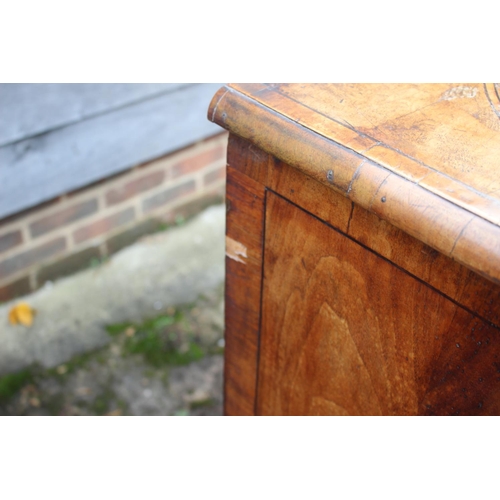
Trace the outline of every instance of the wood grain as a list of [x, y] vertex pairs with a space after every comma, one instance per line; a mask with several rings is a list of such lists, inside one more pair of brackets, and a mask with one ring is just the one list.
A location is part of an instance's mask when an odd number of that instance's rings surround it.
[[[496, 188], [499, 170], [497, 160], [500, 134], [495, 125], [498, 117], [483, 91], [477, 90], [472, 99], [449, 87], [401, 86], [388, 88], [375, 86], [344, 87], [330, 86], [233, 85], [223, 89], [214, 97], [208, 114], [212, 120], [267, 152], [348, 198], [355, 203], [433, 248], [496, 283], [500, 283], [500, 202]], [[461, 149], [462, 135], [453, 134], [453, 126], [470, 129], [476, 148], [469, 156], [453, 155], [454, 147]], [[398, 125], [405, 115], [418, 117], [423, 108], [427, 116], [418, 120], [420, 135], [402, 133]], [[405, 146], [406, 142], [414, 142], [426, 152], [425, 161], [402, 153], [397, 147]], [[359, 121], [358, 130], [350, 121], [360, 110], [368, 114], [373, 126], [371, 132], [383, 131], [380, 136], [367, 134], [365, 122]], [[444, 157], [451, 161], [455, 177], [441, 165]], [[474, 175], [462, 175], [460, 168], [474, 170]], [[405, 141], [392, 143], [388, 136], [402, 137]], [[382, 109], [378, 121], [373, 121], [379, 105]], [[479, 119], [471, 114], [471, 106], [476, 106]], [[435, 162], [431, 164], [431, 149], [435, 148]]]
[[445, 295], [486, 320], [500, 327], [500, 287], [446, 256], [438, 252], [422, 242], [358, 206], [354, 206], [352, 217], [350, 221], [348, 234], [356, 240], [441, 292]]
[[433, 289], [274, 193], [267, 195], [262, 328], [257, 413], [268, 415], [303, 415], [320, 414], [353, 415], [492, 415], [500, 413], [500, 340], [498, 328], [481, 320]]
[[268, 154], [257, 147], [250, 142], [230, 133], [228, 140], [228, 150], [227, 163], [231, 166], [264, 186], [268, 186], [268, 174], [273, 171], [273, 166], [276, 160], [273, 156]]
[[263, 89], [243, 84], [232, 87], [279, 113], [306, 126], [312, 130], [350, 148], [383, 166], [472, 212], [498, 224], [500, 220], [500, 171], [497, 160], [500, 155], [500, 101], [493, 85], [473, 83], [444, 84], [275, 84]]
[[276, 159], [271, 163], [271, 159], [265, 159], [266, 163], [273, 166], [269, 169], [268, 186], [283, 197], [301, 207], [323, 221], [347, 234], [365, 246], [392, 262], [417, 278], [427, 283], [453, 300], [487, 320], [500, 326], [500, 287], [448, 257], [438, 252], [422, 242], [352, 202], [347, 198], [303, 174], [298, 170]]
[[[453, 178], [437, 169], [429, 173], [428, 165], [397, 150], [327, 115], [325, 109], [313, 109], [311, 103], [296, 102], [284, 92], [287, 86], [252, 85], [222, 88], [213, 99], [208, 116], [230, 130], [228, 182], [243, 206], [250, 203], [252, 189], [265, 223], [257, 221], [255, 206], [245, 208], [243, 213], [233, 215], [236, 231], [230, 230], [229, 258], [235, 267], [229, 280], [249, 284], [227, 291], [238, 302], [234, 313], [227, 310], [226, 320], [230, 323], [228, 361], [232, 371], [226, 390], [227, 414], [300, 415], [498, 415], [500, 411], [500, 306], [499, 265], [500, 235], [490, 193], [480, 192], [459, 176]], [[417, 97], [411, 87], [405, 110], [410, 117], [425, 108], [425, 96]], [[247, 244], [264, 246], [251, 273], [242, 270], [248, 265]], [[426, 142], [433, 128], [421, 123], [423, 147], [447, 147], [447, 140]], [[447, 102], [476, 98], [465, 95], [472, 90], [454, 88], [441, 99]], [[419, 144], [419, 136], [408, 130], [401, 135]], [[434, 103], [437, 118], [447, 108]], [[387, 127], [386, 134], [401, 133], [395, 128]], [[377, 162], [367, 154], [372, 150], [378, 153]], [[484, 86], [486, 94], [494, 92], [496, 87]], [[386, 121], [404, 119], [382, 115]], [[373, 130], [385, 130], [386, 122]], [[326, 107], [328, 98], [320, 97]]]
[[226, 234], [231, 241], [226, 250], [225, 330], [224, 407], [225, 415], [254, 415], [257, 373], [257, 363], [260, 323], [260, 308], [264, 222], [264, 187], [236, 169], [232, 166], [227, 167], [227, 209]]

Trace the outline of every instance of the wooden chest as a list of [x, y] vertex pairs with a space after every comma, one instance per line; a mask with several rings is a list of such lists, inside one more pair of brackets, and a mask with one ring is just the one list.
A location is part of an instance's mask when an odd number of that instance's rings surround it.
[[208, 118], [230, 131], [227, 162], [226, 317], [225, 414], [234, 415], [500, 415], [500, 87], [496, 84], [375, 85], [321, 84], [236, 84], [224, 87], [212, 98]]

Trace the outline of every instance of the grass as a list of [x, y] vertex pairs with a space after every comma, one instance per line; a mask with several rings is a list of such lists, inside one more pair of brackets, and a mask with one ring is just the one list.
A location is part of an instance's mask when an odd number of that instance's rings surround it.
[[109, 262], [110, 258], [109, 256], [103, 256], [105, 257], [98, 258], [94, 257], [90, 259], [89, 263], [89, 267], [93, 269], [94, 269], [108, 262]]
[[8, 374], [0, 377], [0, 402], [4, 402], [9, 400], [14, 394], [24, 386], [29, 383], [33, 382], [33, 375], [32, 370], [26, 369], [12, 374]]
[[106, 326], [106, 330], [111, 336], [124, 335], [123, 354], [142, 354], [145, 360], [151, 365], [157, 368], [166, 365], [184, 365], [200, 359], [206, 354], [205, 350], [196, 342], [190, 333], [190, 329], [182, 311], [174, 308], [170, 314], [163, 314], [147, 320], [140, 324], [124, 323]]
[[77, 369], [86, 367], [91, 360], [95, 359], [100, 363], [104, 362], [104, 358], [100, 355], [102, 350], [101, 348], [81, 354], [73, 356], [70, 360], [62, 364], [55, 368], [50, 368], [45, 370], [43, 376], [56, 376], [59, 378], [64, 378], [65, 375], [70, 374], [76, 371]]
[[105, 327], [108, 334], [112, 336], [117, 336], [122, 334], [127, 328], [132, 327], [133, 327], [133, 323], [129, 322], [125, 322], [127, 323], [121, 323], [110, 325], [108, 325]]
[[[193, 307], [201, 307], [196, 303], [175, 308], [171, 307], [161, 314], [140, 323], [126, 322], [106, 326], [107, 333], [116, 339], [112, 344], [120, 347], [122, 356], [133, 355], [141, 355], [149, 365], [144, 374], [147, 378], [161, 377], [161, 381], [168, 386], [169, 366], [185, 365], [209, 355], [222, 353], [225, 349], [214, 344], [200, 341], [201, 335], [195, 318], [200, 312], [193, 312]], [[31, 384], [36, 388], [44, 379], [53, 378], [61, 387], [68, 382], [67, 376], [83, 368], [89, 367], [90, 362], [102, 364], [108, 359], [109, 354], [106, 348], [99, 348], [93, 351], [74, 356], [69, 360], [54, 368], [45, 369], [38, 365], [33, 365], [19, 372], [0, 377], [0, 405], [7, 403], [22, 389]], [[117, 400], [109, 386], [101, 388], [101, 393], [89, 401], [82, 400], [72, 403], [78, 407], [84, 407], [99, 415], [105, 414], [112, 410], [120, 409], [124, 414], [127, 410], [126, 402]], [[66, 401], [62, 395], [57, 394], [53, 397], [45, 394], [42, 398], [42, 406], [46, 407], [50, 414], [57, 415], [64, 411]], [[193, 403], [194, 408], [211, 404], [210, 400]], [[208, 297], [200, 297], [206, 301]]]
[[[102, 363], [103, 359], [100, 356], [100, 350], [95, 350], [90, 352], [75, 356], [65, 363], [54, 368], [45, 369], [36, 364], [17, 372], [5, 375], [0, 377], [0, 404], [5, 404], [23, 388], [29, 384], [37, 385], [40, 380], [55, 376], [59, 381], [64, 383], [68, 374], [72, 373], [78, 369], [86, 366], [90, 360], [95, 359]], [[46, 401], [46, 405], [52, 415], [58, 414], [63, 402], [59, 396]]]
[[110, 411], [111, 403], [116, 397], [114, 393], [110, 388], [106, 388], [103, 393], [96, 396], [90, 407], [95, 414], [99, 416], [104, 415]]

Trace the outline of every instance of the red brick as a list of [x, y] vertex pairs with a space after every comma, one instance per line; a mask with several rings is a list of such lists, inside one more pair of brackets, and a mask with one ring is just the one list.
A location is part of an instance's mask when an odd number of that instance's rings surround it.
[[48, 258], [61, 252], [66, 249], [66, 240], [62, 236], [40, 246], [13, 256], [0, 262], [0, 279], [4, 278], [34, 264], [42, 262]]
[[223, 166], [204, 175], [204, 184], [205, 186], [219, 180], [225, 179], [226, 175], [226, 170], [225, 166]]
[[135, 219], [135, 212], [134, 208], [130, 207], [118, 213], [96, 221], [90, 224], [80, 228], [73, 233], [74, 240], [76, 244], [96, 237], [107, 233], [114, 229]]
[[30, 224], [30, 230], [32, 237], [37, 237], [53, 230], [54, 230], [91, 215], [97, 211], [98, 207], [97, 199], [92, 199], [84, 202], [78, 203], [72, 206], [48, 216], [42, 218]]
[[157, 171], [144, 176], [129, 182], [119, 188], [112, 189], [106, 193], [106, 201], [108, 206], [124, 201], [137, 194], [155, 187], [164, 181], [165, 173], [162, 171]]
[[218, 160], [224, 159], [225, 150], [222, 145], [217, 145], [217, 146], [209, 150], [203, 152], [197, 155], [183, 160], [177, 163], [172, 166], [172, 172], [173, 178], [176, 178], [198, 170]]
[[24, 277], [20, 279], [6, 285], [0, 287], [0, 302], [8, 301], [17, 297], [28, 294], [31, 290], [30, 281], [29, 277]]
[[18, 222], [33, 214], [39, 213], [40, 210], [47, 208], [50, 206], [54, 206], [61, 202], [62, 197], [59, 197], [52, 199], [21, 211], [11, 215], [4, 218], [0, 221], [0, 227], [4, 226], [13, 222]]
[[22, 243], [22, 233], [18, 230], [17, 230], [1, 235], [0, 236], [0, 253], [4, 252]]
[[172, 187], [153, 196], [144, 200], [143, 203], [143, 211], [147, 212], [181, 197], [195, 190], [195, 184], [194, 180], [191, 180], [174, 187]]

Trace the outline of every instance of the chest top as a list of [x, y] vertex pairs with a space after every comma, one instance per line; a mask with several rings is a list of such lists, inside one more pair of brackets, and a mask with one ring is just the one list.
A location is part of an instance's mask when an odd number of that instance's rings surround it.
[[207, 117], [231, 132], [251, 141], [262, 149], [327, 185], [378, 216], [493, 281], [500, 284], [500, 84], [231, 84], [220, 89], [213, 99]]

